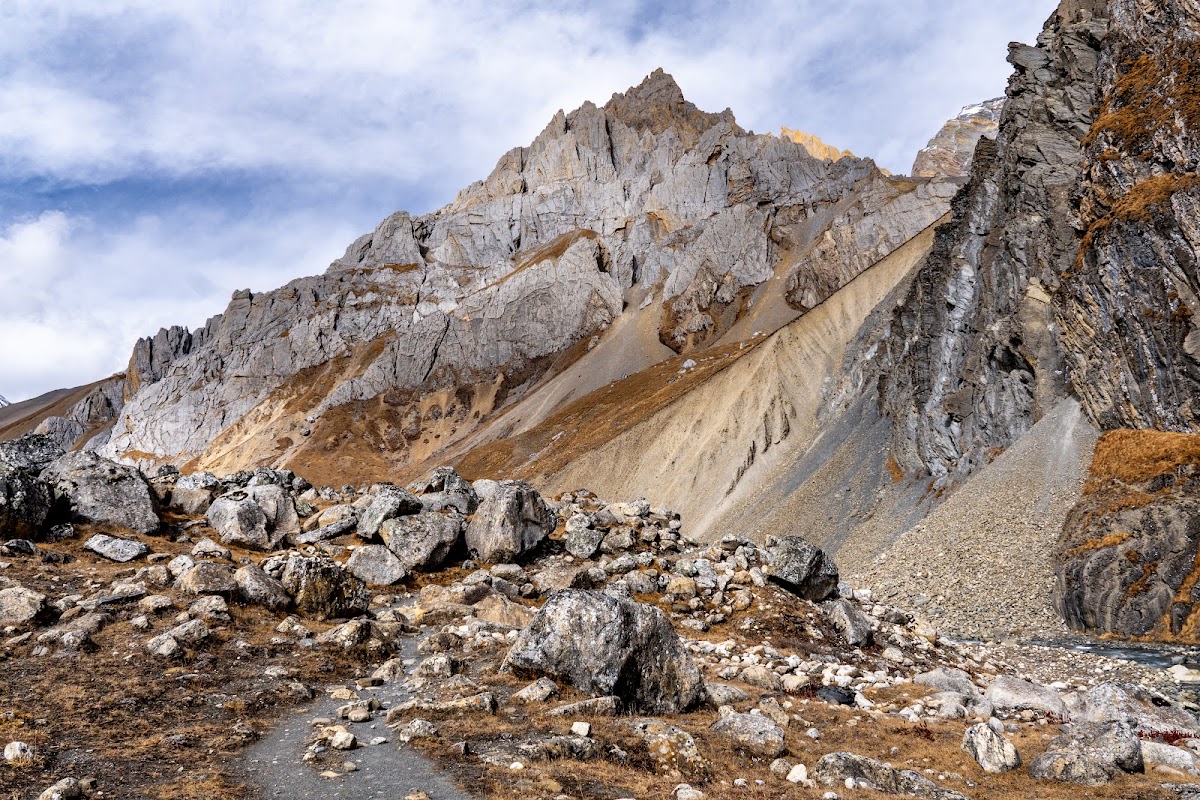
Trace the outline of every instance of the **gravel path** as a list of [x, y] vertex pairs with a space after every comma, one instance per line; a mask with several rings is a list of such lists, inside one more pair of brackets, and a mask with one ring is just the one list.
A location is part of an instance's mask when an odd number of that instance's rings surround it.
[[1053, 582], [1052, 554], [1067, 513], [1079, 496], [1097, 436], [1074, 401], [1063, 401], [1003, 455], [971, 479], [918, 524], [909, 529], [860, 573], [849, 577], [856, 586], [871, 586], [878, 599], [922, 613], [941, 630], [966, 638], [1057, 637], [1068, 632], [1050, 604]]
[[[380, 745], [361, 747], [347, 752], [344, 760], [353, 762], [358, 770], [334, 778], [322, 777], [318, 769], [302, 760], [314, 728], [310, 721], [317, 717], [337, 718], [337, 708], [346, 700], [333, 700], [326, 695], [299, 712], [291, 714], [249, 749], [241, 762], [249, 782], [256, 786], [262, 798], [287, 798], [291, 800], [323, 800], [330, 797], [351, 800], [400, 799], [411, 793], [423, 792], [432, 800], [473, 800], [417, 751], [403, 744], [397, 748], [394, 732], [385, 727], [382, 712], [371, 722], [356, 724], [341, 722], [362, 742], [378, 737], [387, 737], [389, 741]], [[356, 690], [361, 699], [378, 698], [385, 709], [409, 697], [398, 678], [380, 687]], [[409, 659], [415, 656], [416, 638], [407, 640], [399, 657]]]

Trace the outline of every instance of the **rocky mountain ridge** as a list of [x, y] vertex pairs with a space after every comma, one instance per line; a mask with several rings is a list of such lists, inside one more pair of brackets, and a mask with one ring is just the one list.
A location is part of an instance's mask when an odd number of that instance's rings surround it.
[[462, 437], [544, 377], [584, 354], [630, 307], [652, 317], [658, 340], [639, 343], [642, 364], [716, 343], [744, 317], [770, 313], [763, 326], [798, 316], [940, 217], [955, 187], [943, 181], [886, 177], [869, 159], [820, 160], [793, 141], [744, 133], [729, 112], [706, 114], [685, 101], [676, 83], [660, 71], [602, 108], [587, 104], [570, 114], [559, 113], [530, 146], [507, 152], [489, 177], [467, 188], [445, 209], [417, 218], [400, 211], [351, 245], [323, 276], [301, 279], [269, 294], [236, 293], [227, 311], [196, 332], [172, 328], [137, 344], [128, 371], [127, 402], [103, 452], [138, 459], [218, 465], [232, 453], [263, 462], [296, 463], [364, 437], [381, 471], [421, 460]]

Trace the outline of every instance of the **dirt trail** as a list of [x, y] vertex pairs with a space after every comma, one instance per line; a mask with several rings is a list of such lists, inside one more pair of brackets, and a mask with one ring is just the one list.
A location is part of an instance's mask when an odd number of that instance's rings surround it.
[[[385, 737], [389, 741], [375, 746], [361, 746], [345, 753], [344, 760], [356, 763], [358, 770], [335, 778], [320, 777], [320, 770], [302, 760], [313, 728], [309, 721], [316, 717], [337, 718], [337, 708], [346, 703], [325, 696], [286, 717], [242, 756], [240, 765], [245, 772], [247, 782], [254, 786], [261, 798], [287, 798], [291, 800], [324, 800], [329, 797], [350, 800], [400, 799], [412, 792], [423, 791], [432, 800], [476, 800], [464, 792], [416, 750], [397, 741], [395, 732], [385, 727], [381, 712], [371, 722], [359, 724], [343, 723], [363, 744], [376, 737]], [[385, 709], [409, 698], [400, 678], [379, 687], [355, 690], [362, 699], [378, 698]], [[407, 640], [398, 658], [409, 659], [415, 657], [417, 638]]]

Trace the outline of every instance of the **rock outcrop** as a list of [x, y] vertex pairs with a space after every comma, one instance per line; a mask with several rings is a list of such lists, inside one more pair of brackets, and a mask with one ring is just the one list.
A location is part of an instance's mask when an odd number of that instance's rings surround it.
[[565, 590], [552, 595], [528, 627], [523, 630], [504, 661], [507, 667], [516, 671], [533, 672], [565, 680], [582, 691], [598, 696], [616, 696], [633, 708], [649, 713], [676, 713], [696, 706], [705, 691], [699, 671], [685, 650], [666, 616], [659, 610], [615, 593]]
[[894, 424], [893, 455], [902, 472], [933, 475], [934, 489], [957, 484], [1022, 435], [1068, 391], [1053, 298], [1074, 266], [1079, 244], [1074, 199], [1083, 174], [1080, 153], [1093, 121], [1102, 46], [1109, 22], [1107, 4], [1101, 0], [1069, 0], [1052, 15], [1035, 46], [1011, 45], [1008, 60], [1017, 68], [1009, 84], [996, 141], [979, 139], [967, 184], [953, 202], [953, 220], [938, 230], [936, 244], [894, 314], [867, 336], [846, 370], [857, 387], [848, 396], [872, 395]]
[[946, 123], [943, 127], [918, 154], [911, 169], [914, 177], [955, 177], [966, 178], [969, 173], [973, 155], [978, 142], [982, 137], [995, 138], [1006, 98], [997, 98], [963, 108], [957, 116]]
[[95, 523], [110, 523], [143, 534], [157, 531], [159, 521], [146, 479], [136, 468], [112, 462], [89, 451], [67, 453], [53, 462], [40, 475], [49, 485], [56, 500], [63, 505], [69, 517], [79, 521]]
[[1072, 628], [1091, 633], [1132, 637], [1149, 636], [1200, 643], [1200, 454], [1200, 435], [1124, 430], [1107, 433], [1098, 443], [1083, 496], [1069, 513], [1056, 555], [1055, 607]]

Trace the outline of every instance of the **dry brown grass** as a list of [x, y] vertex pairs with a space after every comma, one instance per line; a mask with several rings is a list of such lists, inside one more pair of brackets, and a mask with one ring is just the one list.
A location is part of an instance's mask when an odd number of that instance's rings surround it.
[[[248, 740], [233, 729], [238, 723], [262, 731], [297, 700], [280, 690], [280, 682], [263, 680], [263, 668], [279, 664], [295, 671], [295, 678], [311, 685], [328, 683], [331, 675], [352, 676], [362, 654], [271, 645], [279, 616], [256, 607], [231, 606], [232, 621], [178, 662], [155, 659], [140, 645], [151, 634], [137, 634], [119, 617], [94, 637], [95, 650], [72, 655], [34, 656], [27, 646], [0, 651], [0, 740], [20, 739], [35, 748], [36, 763], [22, 770], [0, 765], [0, 796], [31, 799], [64, 774], [96, 777], [106, 798], [161, 798], [165, 800], [232, 800], [250, 797], [233, 760]], [[68, 594], [90, 595], [96, 586], [133, 573], [129, 566], [111, 563], [81, 549], [88, 535], [110, 529], [97, 526], [79, 526], [79, 537], [42, 548], [74, 555], [77, 561], [63, 566], [47, 565], [34, 558], [14, 558], [4, 575], [56, 598]], [[156, 552], [183, 553], [191, 547], [159, 537], [143, 537]], [[170, 612], [155, 622], [156, 633], [167, 628]], [[181, 597], [176, 606], [184, 609], [189, 598]], [[182, 734], [182, 744], [167, 739]], [[237, 549], [235, 558], [251, 554]]]
[[1143, 484], [1161, 476], [1175, 473], [1179, 468], [1200, 466], [1200, 435], [1152, 430], [1119, 429], [1105, 433], [1096, 445], [1084, 490], [1085, 495], [1095, 493], [1114, 481], [1131, 486]]
[[1091, 552], [1105, 548], [1118, 546], [1128, 540], [1131, 535], [1126, 532], [1110, 534], [1092, 539], [1084, 542], [1064, 554], [1064, 558], [1074, 558], [1084, 553]]
[[[582, 454], [598, 448], [669, 405], [714, 376], [754, 349], [756, 343], [716, 348], [670, 359], [620, 381], [613, 382], [567, 405], [528, 431], [472, 450], [451, 462], [460, 473], [471, 479], [483, 477], [529, 477], [554, 474]], [[697, 362], [696, 367], [680, 375], [681, 364], [690, 357]]]

